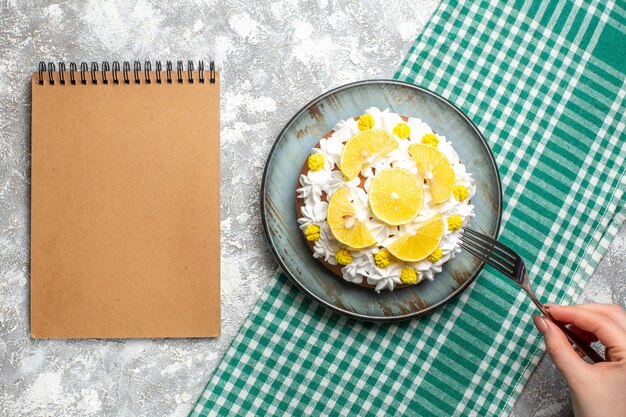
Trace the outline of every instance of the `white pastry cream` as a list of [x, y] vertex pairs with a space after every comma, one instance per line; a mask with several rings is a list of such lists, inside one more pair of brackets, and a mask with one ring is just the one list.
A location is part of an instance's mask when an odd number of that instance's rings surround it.
[[[308, 226], [315, 225], [319, 226], [319, 237], [314, 241], [313, 256], [335, 266], [337, 252], [344, 246], [333, 237], [326, 219], [328, 203], [334, 192], [344, 185], [350, 189], [356, 211], [356, 218], [364, 222], [377, 244], [371, 247], [357, 250], [351, 249], [352, 261], [340, 269], [344, 279], [354, 283], [366, 283], [375, 287], [377, 292], [385, 288], [393, 290], [395, 286], [402, 283], [400, 276], [403, 268], [412, 268], [418, 273], [417, 283], [423, 279], [433, 280], [435, 275], [442, 270], [442, 265], [459, 253], [459, 230], [451, 231], [447, 228], [450, 216], [460, 217], [465, 225], [474, 214], [474, 206], [469, 202], [475, 193], [475, 181], [461, 162], [450, 141], [434, 132], [427, 124], [416, 118], [402, 119], [400, 115], [373, 107], [366, 110], [373, 121], [372, 129], [382, 129], [392, 134], [399, 147], [386, 155], [374, 159], [360, 171], [365, 180], [362, 187], [359, 176], [347, 182], [338, 168], [345, 143], [360, 131], [357, 120], [351, 119], [340, 121], [334, 128], [331, 136], [320, 140], [319, 147], [312, 150], [313, 154], [318, 153], [323, 156], [324, 165], [317, 171], [309, 169], [299, 179], [300, 186], [297, 190], [298, 198], [304, 199], [298, 222], [303, 232]], [[455, 174], [455, 186], [464, 186], [470, 193], [459, 201], [454, 194], [447, 200], [439, 204], [433, 204], [428, 185], [424, 184], [424, 205], [413, 220], [400, 226], [391, 226], [378, 220], [369, 209], [367, 190], [376, 174], [387, 168], [403, 168], [417, 175], [418, 170], [415, 162], [408, 152], [408, 147], [413, 144], [420, 143], [425, 134], [434, 134], [439, 140], [437, 147], [451, 164]], [[395, 259], [384, 268], [377, 266], [374, 259], [375, 254], [406, 233], [414, 233], [420, 224], [439, 212], [444, 220], [444, 234], [439, 245], [441, 257], [434, 262], [426, 259], [416, 262], [407, 262]], [[403, 122], [410, 127], [410, 137], [403, 139], [393, 133], [394, 127]]]

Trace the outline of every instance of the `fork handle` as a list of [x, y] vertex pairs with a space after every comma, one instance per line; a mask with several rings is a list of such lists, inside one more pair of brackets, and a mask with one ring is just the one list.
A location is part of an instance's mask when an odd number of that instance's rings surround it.
[[572, 329], [567, 328], [565, 323], [556, 320], [550, 316], [549, 313], [545, 316], [556, 325], [566, 336], [570, 342], [576, 346], [594, 363], [605, 362], [605, 358], [604, 358], [594, 349], [578, 335], [571, 330]]
[[553, 318], [545, 307], [538, 300], [532, 290], [523, 285], [520, 287], [522, 287], [537, 307], [544, 315], [548, 319], [558, 327], [566, 336], [571, 344], [575, 346], [587, 356], [593, 363], [605, 362], [605, 358], [604, 358], [584, 340], [570, 329], [566, 327], [566, 323], [561, 322]]

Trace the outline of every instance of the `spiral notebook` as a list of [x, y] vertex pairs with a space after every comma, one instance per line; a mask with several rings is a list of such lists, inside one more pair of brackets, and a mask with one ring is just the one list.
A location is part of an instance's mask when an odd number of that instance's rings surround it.
[[205, 69], [203, 62], [177, 62], [175, 68], [169, 60], [165, 65], [135, 62], [88, 64], [42, 64], [32, 77], [31, 246], [31, 279], [30, 286], [31, 336], [37, 338], [102, 338], [197, 337], [218, 336], [220, 327], [219, 136], [219, 91], [220, 75], [212, 63]]

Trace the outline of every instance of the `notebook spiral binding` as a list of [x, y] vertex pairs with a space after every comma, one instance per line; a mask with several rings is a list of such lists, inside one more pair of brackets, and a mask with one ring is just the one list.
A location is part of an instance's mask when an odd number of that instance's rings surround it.
[[[135, 84], [145, 83], [150, 85], [153, 81], [151, 77], [152, 67], [151, 61], [145, 61], [143, 67], [140, 61], [134, 61], [132, 73], [129, 61], [123, 61], [122, 65], [117, 61], [109, 62], [103, 61], [100, 66], [95, 62], [91, 62], [90, 67], [87, 62], [80, 62], [80, 70], [75, 62], [69, 63], [69, 81], [71, 85], [92, 83], [96, 85], [100, 82], [107, 85], [110, 81], [114, 84], [130, 84], [132, 79]], [[195, 70], [193, 61], [188, 59], [186, 71], [182, 60], [178, 60], [176, 66], [176, 73], [173, 77], [173, 63], [168, 60], [165, 65], [165, 78], [162, 77], [163, 69], [161, 61], [155, 61], [155, 81], [158, 85], [164, 82], [170, 84], [174, 82], [181, 83], [194, 83], [193, 74]], [[50, 85], [55, 85], [54, 72], [58, 72], [58, 80], [61, 85], [66, 85], [66, 65], [63, 61], [58, 63], [58, 71], [54, 62], [46, 62], [40, 61], [38, 69], [38, 84], [43, 85], [46, 79]], [[205, 83], [204, 73], [205, 69], [204, 60], [198, 60], [198, 83]], [[214, 60], [209, 62], [209, 83], [214, 84], [216, 80]], [[101, 73], [100, 79], [96, 76]], [[143, 77], [139, 74], [143, 73]]]

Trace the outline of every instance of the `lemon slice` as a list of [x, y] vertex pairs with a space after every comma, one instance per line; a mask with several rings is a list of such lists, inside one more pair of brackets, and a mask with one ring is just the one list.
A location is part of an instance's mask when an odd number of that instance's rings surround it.
[[423, 204], [423, 188], [416, 176], [405, 169], [401, 168], [390, 168], [381, 171], [372, 181], [368, 193], [370, 206], [373, 214], [380, 220], [390, 225], [400, 225], [408, 223], [417, 215]]
[[350, 200], [350, 190], [346, 187], [342, 187], [333, 194], [329, 202], [327, 214], [327, 220], [332, 234], [338, 241], [355, 249], [360, 249], [374, 245], [376, 241], [371, 234], [364, 223], [356, 217], [356, 210]]
[[392, 255], [401, 260], [409, 262], [416, 262], [426, 258], [438, 248], [444, 232], [444, 223], [441, 214], [436, 214], [420, 225], [414, 234], [406, 234], [400, 237], [390, 245], [387, 248]]
[[412, 156], [418, 168], [419, 172], [427, 182], [429, 184], [434, 204], [439, 204], [449, 199], [452, 194], [455, 181], [455, 173], [450, 163], [447, 159], [439, 150], [434, 147], [422, 144], [413, 144], [408, 149], [409, 154]]
[[374, 129], [370, 129], [359, 132], [346, 142], [341, 155], [339, 167], [343, 175], [349, 180], [355, 178], [360, 172], [364, 165], [369, 164], [378, 157], [383, 156], [398, 148], [398, 144], [394, 137], [389, 133], [383, 130]]

